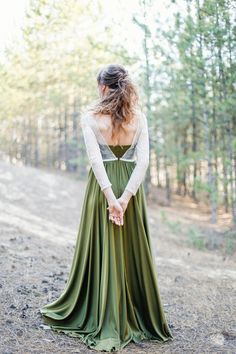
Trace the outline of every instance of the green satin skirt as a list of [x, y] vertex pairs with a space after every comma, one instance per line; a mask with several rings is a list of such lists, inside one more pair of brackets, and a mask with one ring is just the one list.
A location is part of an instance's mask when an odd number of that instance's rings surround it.
[[[107, 202], [104, 194], [101, 190], [91, 167], [88, 174], [88, 180], [83, 203], [79, 228], [71, 267], [67, 282], [62, 293], [54, 302], [44, 305], [40, 310], [44, 320], [53, 330], [78, 338], [90, 348], [102, 351], [114, 351], [122, 349], [131, 341], [138, 343], [144, 339], [162, 342], [174, 339], [166, 320], [162, 305], [157, 282], [157, 275], [151, 247], [146, 202], [143, 184], [141, 184], [136, 194], [130, 200], [124, 216], [124, 226], [119, 226], [108, 220]], [[103, 161], [116, 198], [121, 195], [130, 177], [136, 163], [119, 160], [112, 161]], [[109, 145], [117, 157], [121, 157], [130, 145], [116, 146]]]

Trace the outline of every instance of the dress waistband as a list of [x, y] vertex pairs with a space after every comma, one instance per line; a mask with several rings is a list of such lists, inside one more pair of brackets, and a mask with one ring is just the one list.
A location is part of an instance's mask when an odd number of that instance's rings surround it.
[[119, 158], [123, 156], [126, 150], [128, 150], [128, 148], [132, 145], [130, 144], [128, 145], [108, 145], [110, 149], [114, 152], [115, 155]]

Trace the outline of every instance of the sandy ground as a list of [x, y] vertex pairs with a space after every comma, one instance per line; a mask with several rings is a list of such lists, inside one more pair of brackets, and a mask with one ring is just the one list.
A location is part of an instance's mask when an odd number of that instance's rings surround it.
[[[39, 312], [40, 307], [58, 297], [64, 287], [70, 267], [78, 228], [86, 181], [77, 181], [74, 177], [29, 167], [14, 166], [1, 161], [0, 166], [0, 302], [1, 309], [0, 328], [0, 354], [20, 353], [24, 354], [33, 353], [99, 353], [87, 347], [77, 339], [52, 331], [45, 326]], [[186, 236], [185, 229], [200, 222], [201, 218], [180, 209], [166, 208], [148, 203], [148, 211], [152, 243], [157, 269], [159, 287], [165, 312], [174, 337], [174, 341], [161, 344], [144, 341], [138, 345], [132, 342], [120, 352], [125, 353], [161, 353], [188, 353], [236, 353], [236, 269], [235, 254], [227, 255], [218, 250], [199, 250], [193, 247]], [[207, 222], [203, 226], [207, 230]], [[167, 214], [169, 222], [165, 221]]]

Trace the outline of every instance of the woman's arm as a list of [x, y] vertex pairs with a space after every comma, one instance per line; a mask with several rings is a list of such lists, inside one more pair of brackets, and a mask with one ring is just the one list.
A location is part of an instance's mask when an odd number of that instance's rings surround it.
[[121, 197], [120, 198], [125, 201], [128, 202], [132, 196], [136, 194], [138, 189], [140, 185], [143, 181], [149, 164], [149, 141], [148, 124], [147, 119], [145, 114], [143, 114], [143, 124], [141, 132], [138, 139], [136, 147], [137, 151], [137, 159], [135, 167], [132, 173], [123, 193]]
[[86, 149], [89, 161], [93, 170], [95, 176], [107, 200], [109, 205], [116, 203], [116, 198], [113, 191], [111, 187], [112, 185], [107, 175], [100, 150], [95, 133], [94, 132], [88, 121], [88, 116], [85, 114], [83, 114], [80, 121]]

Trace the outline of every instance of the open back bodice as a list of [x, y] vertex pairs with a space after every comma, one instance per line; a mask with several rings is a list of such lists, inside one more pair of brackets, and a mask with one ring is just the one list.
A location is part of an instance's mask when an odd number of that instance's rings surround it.
[[140, 111], [137, 116], [137, 126], [131, 143], [126, 145], [112, 145], [108, 143], [101, 132], [96, 120], [92, 113], [88, 111], [83, 114], [81, 118], [81, 126], [88, 156], [91, 165], [94, 173], [102, 190], [112, 185], [112, 184], [107, 175], [104, 165], [104, 161], [120, 161], [135, 162], [135, 167], [125, 189], [129, 191], [134, 195], [135, 195], [141, 183], [144, 179], [149, 162], [149, 140], [147, 119], [144, 113]]

